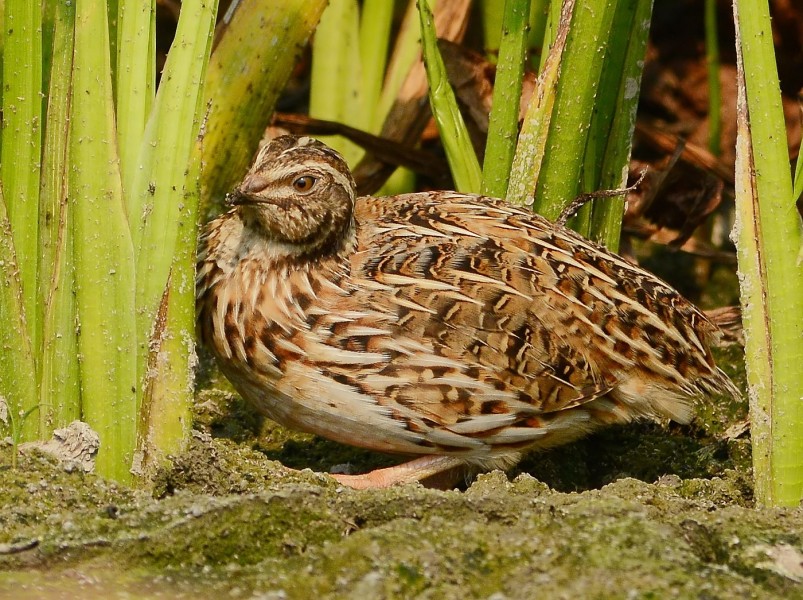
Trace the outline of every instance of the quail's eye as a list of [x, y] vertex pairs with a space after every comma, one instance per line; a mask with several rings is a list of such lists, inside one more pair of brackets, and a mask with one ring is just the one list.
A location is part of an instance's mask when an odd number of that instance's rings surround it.
[[317, 181], [317, 178], [312, 176], [306, 175], [298, 178], [294, 180], [292, 185], [296, 191], [301, 192], [307, 192], [311, 190]]

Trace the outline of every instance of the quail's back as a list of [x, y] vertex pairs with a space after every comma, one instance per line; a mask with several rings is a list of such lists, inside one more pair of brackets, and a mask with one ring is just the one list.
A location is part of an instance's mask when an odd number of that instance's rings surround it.
[[697, 308], [656, 277], [561, 226], [499, 200], [452, 192], [429, 192], [379, 198], [355, 196], [355, 183], [339, 154], [311, 138], [284, 136], [266, 146], [231, 199], [236, 208], [210, 223], [202, 236], [197, 283], [197, 315], [199, 334], [237, 390], [259, 410], [280, 423], [349, 444], [398, 453], [451, 457], [444, 465], [470, 462], [485, 468], [510, 466], [528, 448], [542, 448], [568, 442], [604, 425], [645, 417], [689, 420], [691, 399], [711, 393], [739, 394], [725, 375], [715, 366], [708, 345], [716, 329]]

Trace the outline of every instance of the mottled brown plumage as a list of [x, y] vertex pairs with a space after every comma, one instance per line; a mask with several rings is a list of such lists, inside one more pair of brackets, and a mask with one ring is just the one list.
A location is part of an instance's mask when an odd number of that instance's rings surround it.
[[714, 392], [739, 393], [713, 362], [708, 343], [716, 329], [701, 312], [658, 278], [568, 230], [499, 200], [453, 192], [429, 192], [382, 198], [355, 198], [354, 181], [339, 154], [311, 138], [283, 136], [265, 147], [232, 197], [233, 210], [210, 223], [202, 237], [197, 280], [197, 313], [199, 334], [237, 390], [261, 412], [280, 423], [341, 442], [378, 450], [425, 456], [372, 478], [340, 478], [348, 484], [360, 486], [418, 479], [467, 462], [484, 468], [512, 466], [526, 449], [548, 447], [576, 439], [602, 426], [644, 417], [688, 421], [692, 398]]

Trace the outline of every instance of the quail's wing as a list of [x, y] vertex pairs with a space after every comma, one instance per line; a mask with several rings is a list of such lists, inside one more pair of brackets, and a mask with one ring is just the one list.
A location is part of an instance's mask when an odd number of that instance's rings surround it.
[[[358, 221], [371, 224], [360, 231], [353, 275], [377, 287], [363, 299], [375, 309], [395, 312], [399, 334], [431, 345], [434, 356], [464, 364], [463, 372], [508, 393], [544, 414], [584, 404], [614, 390], [613, 399], [628, 402], [630, 412], [687, 417], [684, 398], [699, 393], [698, 377], [718, 379], [705, 338], [715, 329], [693, 305], [652, 275], [563, 228], [558, 227], [525, 210], [485, 198], [451, 193], [407, 195], [390, 205], [385, 198], [359, 200]], [[655, 397], [653, 404], [637, 400], [651, 394]]]

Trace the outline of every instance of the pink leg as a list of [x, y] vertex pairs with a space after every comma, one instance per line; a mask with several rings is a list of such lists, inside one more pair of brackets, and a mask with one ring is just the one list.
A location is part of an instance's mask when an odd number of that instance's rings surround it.
[[341, 484], [357, 489], [383, 488], [398, 484], [408, 483], [420, 481], [441, 475], [448, 471], [454, 471], [465, 464], [463, 460], [448, 456], [425, 456], [391, 467], [375, 470], [365, 474], [357, 475], [329, 474]]

